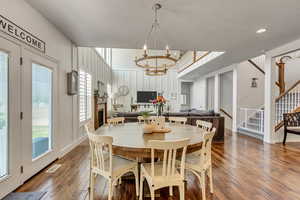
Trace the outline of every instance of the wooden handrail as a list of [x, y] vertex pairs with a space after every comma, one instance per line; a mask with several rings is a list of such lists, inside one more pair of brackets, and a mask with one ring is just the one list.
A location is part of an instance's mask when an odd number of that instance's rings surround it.
[[257, 69], [262, 73], [265, 75], [265, 71], [258, 66], [255, 62], [250, 59], [248, 59], [249, 64], [250, 63]]
[[278, 97], [277, 97], [275, 101], [277, 102], [284, 96], [292, 90], [299, 84], [300, 84], [300, 80], [298, 81], [287, 90]]
[[[275, 127], [275, 131], [276, 133], [279, 129], [280, 131], [280, 127], [281, 129], [284, 125], [284, 121], [282, 121], [278, 123]], [[290, 113], [300, 112], [300, 107], [299, 107], [295, 109]]]
[[281, 129], [284, 125], [284, 123], [282, 120], [280, 123], [275, 126], [275, 132], [276, 132]]
[[220, 111], [225, 114], [225, 115], [231, 119], [233, 119], [233, 118], [229, 113], [224, 110], [225, 109], [220, 108]]
[[210, 51], [207, 52], [203, 55], [198, 58], [193, 62], [185, 67], [179, 70], [178, 69], [178, 73], [179, 73], [185, 70], [195, 63], [207, 56], [212, 52]]

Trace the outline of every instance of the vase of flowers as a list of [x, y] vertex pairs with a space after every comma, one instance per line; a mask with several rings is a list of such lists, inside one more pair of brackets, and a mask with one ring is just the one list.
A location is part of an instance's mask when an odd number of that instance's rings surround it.
[[157, 115], [160, 116], [161, 116], [164, 110], [164, 105], [166, 104], [166, 100], [163, 96], [159, 96], [154, 100], [152, 100], [152, 102], [156, 107], [157, 111]]

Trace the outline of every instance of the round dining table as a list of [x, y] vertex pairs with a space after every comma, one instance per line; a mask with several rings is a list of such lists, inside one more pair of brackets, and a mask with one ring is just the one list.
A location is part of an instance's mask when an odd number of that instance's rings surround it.
[[143, 124], [135, 123], [126, 123], [113, 126], [104, 125], [96, 131], [97, 134], [107, 136], [113, 136], [113, 154], [129, 159], [138, 161], [139, 162], [145, 162], [151, 158], [151, 149], [148, 145], [148, 141], [153, 140], [158, 140], [169, 141], [187, 138], [191, 139], [187, 148], [187, 154], [198, 150], [201, 148], [204, 131], [196, 126], [187, 125], [171, 124], [166, 123], [166, 128], [170, 128], [172, 130], [167, 133], [143, 133]]

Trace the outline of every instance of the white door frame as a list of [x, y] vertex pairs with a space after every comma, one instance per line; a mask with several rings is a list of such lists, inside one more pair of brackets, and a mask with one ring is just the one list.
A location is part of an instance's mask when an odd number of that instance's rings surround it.
[[[23, 169], [22, 180], [23, 182], [37, 173], [41, 170], [59, 157], [58, 122], [58, 69], [58, 64], [47, 58], [34, 53], [26, 49], [22, 49], [23, 64], [22, 69], [22, 110], [24, 117], [22, 121], [22, 141], [23, 145], [22, 152], [22, 161]], [[52, 70], [52, 117], [52, 135], [51, 139], [52, 147], [49, 151], [34, 159], [32, 159], [32, 76], [32, 64], [34, 63], [39, 64], [43, 66]]]
[[8, 193], [12, 191], [18, 187], [22, 183], [20, 178], [21, 174], [20, 168], [21, 164], [21, 129], [21, 125], [20, 114], [21, 110], [20, 106], [21, 96], [20, 88], [21, 84], [21, 72], [20, 63], [21, 47], [17, 44], [6, 39], [0, 36], [0, 50], [9, 53], [9, 70], [8, 74], [9, 80], [8, 90], [9, 106], [8, 110], [9, 114], [8, 141], [8, 175], [0, 180], [0, 199], [4, 197]]

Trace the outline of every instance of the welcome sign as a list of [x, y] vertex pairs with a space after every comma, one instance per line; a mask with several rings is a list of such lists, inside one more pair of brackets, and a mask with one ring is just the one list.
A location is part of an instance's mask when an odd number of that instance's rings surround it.
[[35, 36], [17, 25], [4, 17], [0, 15], [0, 31], [1, 31], [22, 42], [44, 53], [45, 53], [45, 46], [46, 46], [45, 42]]

